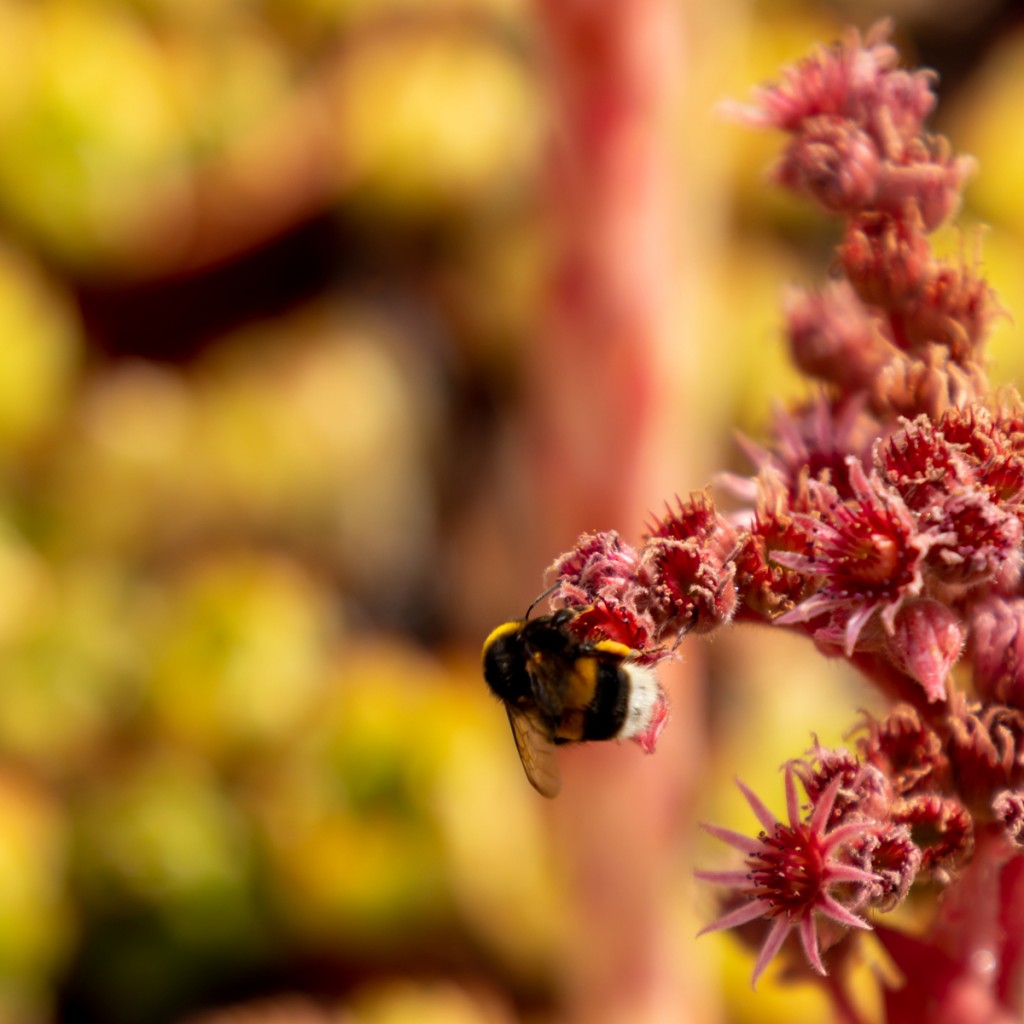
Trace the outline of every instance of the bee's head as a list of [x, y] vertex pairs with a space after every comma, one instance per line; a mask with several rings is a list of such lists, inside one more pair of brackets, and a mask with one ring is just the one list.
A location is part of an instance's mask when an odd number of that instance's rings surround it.
[[494, 629], [485, 640], [482, 651], [483, 673], [485, 680], [493, 692], [503, 701], [513, 702], [529, 695], [531, 688], [525, 665], [525, 657], [521, 636], [523, 621], [511, 621], [503, 624]]

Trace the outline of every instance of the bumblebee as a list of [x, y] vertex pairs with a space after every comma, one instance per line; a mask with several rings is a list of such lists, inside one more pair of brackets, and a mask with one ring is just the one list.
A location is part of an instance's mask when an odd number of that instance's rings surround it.
[[505, 704], [519, 756], [531, 785], [545, 797], [554, 797], [560, 790], [560, 774], [554, 748], [562, 744], [594, 740], [638, 738], [650, 729], [658, 716], [664, 717], [664, 699], [653, 670], [636, 662], [636, 652], [616, 641], [582, 642], [570, 629], [579, 612], [564, 608], [550, 615], [507, 622], [492, 630], [482, 649], [483, 675], [490, 689]]

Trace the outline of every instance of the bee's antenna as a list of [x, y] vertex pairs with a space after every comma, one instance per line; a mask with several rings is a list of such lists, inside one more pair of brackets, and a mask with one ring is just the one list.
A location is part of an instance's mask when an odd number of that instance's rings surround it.
[[524, 621], [529, 619], [532, 611], [536, 606], [540, 602], [556, 590], [560, 586], [560, 581], [556, 581], [553, 585], [548, 588], [537, 597], [530, 605], [524, 617]]

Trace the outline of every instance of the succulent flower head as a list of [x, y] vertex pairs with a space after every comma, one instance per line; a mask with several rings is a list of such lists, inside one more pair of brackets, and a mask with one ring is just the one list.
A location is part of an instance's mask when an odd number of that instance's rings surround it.
[[869, 478], [857, 458], [846, 459], [853, 498], [843, 502], [833, 487], [813, 480], [808, 484], [821, 512], [817, 515], [803, 514], [795, 517], [809, 537], [805, 552], [778, 552], [774, 557], [780, 564], [814, 579], [814, 588], [802, 602], [777, 620], [781, 624], [808, 623], [824, 616], [829, 620], [815, 631], [817, 640], [839, 645], [848, 657], [857, 647], [863, 631], [876, 612], [886, 632], [892, 635], [896, 615], [905, 603], [920, 596], [923, 583], [922, 564], [932, 540], [920, 530], [902, 499], [875, 475]]
[[751, 790], [737, 782], [764, 830], [754, 839], [721, 827], [705, 825], [706, 830], [745, 855], [745, 869], [720, 872], [697, 872], [697, 878], [731, 887], [744, 902], [705, 927], [700, 934], [735, 927], [763, 917], [771, 925], [756, 962], [751, 980], [754, 985], [791, 932], [796, 932], [811, 968], [825, 975], [818, 932], [818, 915], [849, 928], [868, 929], [869, 925], [843, 905], [860, 887], [878, 884], [880, 880], [873, 872], [855, 864], [850, 852], [852, 844], [872, 828], [871, 823], [851, 822], [830, 829], [828, 825], [842, 780], [838, 774], [818, 797], [805, 819], [802, 815], [796, 787], [797, 775], [793, 764], [788, 764], [785, 773], [788, 822], [778, 821]]

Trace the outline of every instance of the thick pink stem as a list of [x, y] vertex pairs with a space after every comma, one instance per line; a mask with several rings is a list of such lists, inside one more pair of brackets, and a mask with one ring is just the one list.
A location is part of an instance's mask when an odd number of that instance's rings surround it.
[[[671, 346], [681, 344], [672, 316], [677, 275], [673, 235], [674, 173], [670, 121], [681, 55], [673, 0], [626, 0], [607, 4], [582, 0], [538, 0], [554, 100], [552, 149], [545, 207], [554, 242], [550, 297], [531, 367], [529, 450], [538, 494], [544, 499], [542, 538], [547, 552], [567, 550], [581, 532], [613, 525], [627, 536], [638, 534], [649, 512], [680, 486], [678, 395], [671, 372]], [[583, 1024], [640, 1024], [698, 1018], [683, 956], [672, 936], [671, 891], [689, 822], [699, 756], [700, 690], [692, 678], [696, 657], [688, 650], [687, 663], [659, 670], [672, 701], [672, 720], [653, 758], [631, 745], [593, 744], [561, 755], [566, 785], [551, 812], [574, 905], [571, 958], [566, 973], [566, 1019]]]

